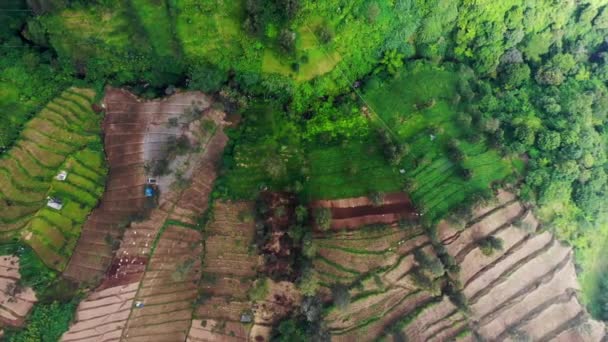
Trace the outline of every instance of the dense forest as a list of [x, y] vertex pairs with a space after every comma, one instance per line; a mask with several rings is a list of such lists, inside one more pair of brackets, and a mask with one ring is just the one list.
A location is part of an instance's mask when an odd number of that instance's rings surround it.
[[[608, 132], [608, 3], [603, 0], [507, 0], [503, 1], [423, 0], [240, 0], [236, 1], [153, 0], [8, 0], [0, 10], [0, 154], [14, 145], [24, 125], [49, 101], [70, 86], [88, 85], [102, 92], [105, 85], [124, 86], [147, 98], [169, 95], [174, 87], [212, 93], [225, 110], [242, 115], [242, 125], [229, 131], [230, 142], [223, 159], [222, 174], [215, 187], [214, 198], [255, 199], [261, 189], [287, 190], [298, 194], [298, 202], [367, 195], [371, 197], [402, 189], [410, 193], [429, 230], [442, 218], [461, 219], [463, 210], [487, 197], [490, 187], [516, 187], [520, 198], [532, 204], [544, 227], [575, 248], [585, 300], [594, 316], [608, 321], [608, 265], [603, 248], [608, 232], [608, 162], [606, 154]], [[440, 194], [432, 198], [421, 169], [443, 162], [454, 166]], [[285, 341], [305, 340], [295, 321], [287, 321], [279, 327]], [[36, 311], [33, 320], [49, 320], [43, 316], [64, 310], [50, 303]], [[399, 120], [403, 113], [411, 114], [413, 119]]]

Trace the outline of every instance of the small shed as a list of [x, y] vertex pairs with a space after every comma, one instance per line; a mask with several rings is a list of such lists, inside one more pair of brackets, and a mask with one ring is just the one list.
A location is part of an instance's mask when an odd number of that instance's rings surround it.
[[68, 175], [67, 171], [63, 170], [61, 170], [55, 177], [56, 180], [61, 181], [65, 181]]
[[243, 313], [240, 318], [240, 322], [243, 323], [250, 323], [254, 320], [253, 319], [252, 315], [247, 313]]
[[153, 187], [151, 186], [146, 186], [144, 191], [145, 197], [154, 197], [155, 192]]
[[63, 206], [63, 202], [60, 199], [52, 197], [48, 197], [47, 204], [47, 206], [56, 210], [61, 210]]

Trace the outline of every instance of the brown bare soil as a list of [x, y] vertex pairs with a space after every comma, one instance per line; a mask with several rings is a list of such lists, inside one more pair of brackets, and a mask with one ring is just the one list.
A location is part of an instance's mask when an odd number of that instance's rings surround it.
[[[571, 249], [555, 240], [549, 232], [536, 233], [538, 222], [530, 210], [526, 210], [508, 192], [500, 192], [497, 202], [475, 210], [472, 218], [465, 226], [465, 230], [459, 231], [447, 222], [440, 223], [438, 234], [449, 253], [455, 257], [461, 268], [459, 277], [471, 311], [471, 327], [485, 340], [516, 340], [527, 339], [535, 341], [600, 341], [605, 335], [603, 324], [591, 320], [576, 296], [579, 287], [573, 262]], [[502, 240], [503, 248], [488, 255], [482, 254], [477, 241], [491, 235]]]
[[249, 301], [247, 294], [261, 264], [261, 260], [257, 254], [254, 242], [255, 227], [253, 217], [253, 202], [217, 202], [214, 207], [213, 219], [205, 228], [206, 233], [203, 274], [201, 285], [202, 292], [207, 296], [196, 310], [195, 316], [199, 319], [209, 322], [205, 329], [198, 327], [194, 323], [190, 335], [194, 342], [194, 336], [216, 336], [216, 338], [231, 338], [229, 331], [233, 331], [235, 336], [247, 337], [249, 331], [240, 321], [241, 313], [253, 310], [253, 304]]
[[0, 323], [12, 326], [22, 326], [27, 315], [37, 300], [35, 292], [29, 287], [25, 288], [21, 287], [18, 282], [20, 278], [19, 269], [19, 258], [14, 256], [6, 256], [0, 256]]
[[413, 220], [417, 219], [418, 215], [411, 201], [408, 196], [402, 193], [385, 194], [382, 205], [376, 205], [367, 197], [362, 197], [334, 200], [322, 200], [314, 202], [310, 205], [314, 208], [322, 207], [331, 209], [332, 217], [331, 228], [336, 230], [343, 229], [356, 229], [364, 225], [377, 224], [387, 224], [394, 223], [402, 219]]
[[[222, 130], [224, 113], [208, 109], [211, 101], [205, 94], [198, 92], [179, 92], [167, 98], [151, 101], [143, 101], [125, 90], [108, 88], [103, 102], [106, 110], [103, 126], [105, 148], [110, 169], [105, 193], [98, 208], [94, 210], [85, 224], [81, 237], [65, 273], [67, 277], [80, 281], [94, 283], [111, 267], [105, 286], [114, 286], [120, 283], [120, 277], [127, 283], [138, 276], [129, 275], [142, 272], [152, 244], [169, 213], [174, 213], [171, 218], [190, 224], [207, 209], [207, 198], [216, 174], [216, 166], [227, 140]], [[162, 157], [164, 149], [170, 140], [181, 135], [189, 135], [190, 143], [201, 146], [200, 151], [176, 158], [168, 168], [172, 170], [179, 170], [184, 178], [192, 178], [192, 185], [185, 191], [173, 187], [177, 177], [173, 174], [157, 177], [157, 190], [161, 195], [158, 202], [159, 209], [152, 212], [150, 218], [140, 223], [128, 224], [143, 213], [147, 204], [144, 195], [144, 186], [148, 177], [146, 165]], [[198, 135], [197, 116], [214, 121], [215, 131]], [[118, 241], [127, 227], [127, 232], [118, 252], [114, 253]], [[169, 120], [173, 120], [178, 124], [170, 125]], [[184, 120], [195, 120], [187, 125]]]
[[[138, 340], [159, 341], [170, 341], [185, 340], [191, 323], [192, 316], [191, 303], [197, 298], [197, 287], [201, 265], [200, 256], [202, 252], [202, 237], [200, 232], [183, 227], [169, 226], [162, 234], [134, 300], [141, 302], [144, 306], [140, 308], [133, 308], [122, 335], [124, 341]], [[169, 253], [157, 253], [156, 251], [165, 251]]]
[[66, 342], [71, 341], [117, 341], [120, 337], [134, 303], [134, 298], [140, 282], [133, 282], [133, 283], [111, 287], [94, 292], [79, 304], [76, 312], [75, 321], [67, 332], [63, 335], [61, 340]]

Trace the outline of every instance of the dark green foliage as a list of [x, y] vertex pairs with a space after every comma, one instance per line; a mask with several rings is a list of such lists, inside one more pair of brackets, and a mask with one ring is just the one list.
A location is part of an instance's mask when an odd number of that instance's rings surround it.
[[509, 89], [518, 87], [529, 80], [531, 71], [529, 66], [525, 63], [512, 63], [504, 66], [501, 71], [500, 78], [502, 83], [505, 87]]
[[487, 237], [477, 240], [476, 243], [479, 247], [484, 255], [492, 255], [495, 251], [499, 251], [503, 249], [503, 240], [494, 236], [487, 236]]
[[203, 63], [192, 67], [189, 72], [189, 80], [188, 85], [189, 89], [198, 90], [205, 92], [215, 92], [219, 91], [221, 87], [228, 79], [228, 73], [221, 69], [213, 66], [207, 63]]
[[74, 300], [66, 303], [61, 303], [56, 301], [48, 304], [40, 304], [36, 305], [28, 319], [26, 327], [20, 331], [7, 331], [5, 335], [6, 341], [13, 342], [31, 342], [35, 341], [46, 342], [53, 342], [58, 341], [63, 333], [67, 331], [75, 311], [78, 301]]

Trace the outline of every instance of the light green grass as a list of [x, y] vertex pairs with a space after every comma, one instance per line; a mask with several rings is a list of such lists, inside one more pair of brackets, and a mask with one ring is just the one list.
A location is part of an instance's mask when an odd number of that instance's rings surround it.
[[[82, 91], [84, 96], [74, 95], [79, 89], [73, 89], [60, 96], [39, 113], [31, 124], [26, 125], [17, 146], [7, 152], [0, 160], [0, 222], [12, 224], [4, 229], [3, 239], [22, 237], [49, 267], [60, 270], [66, 265], [87, 216], [103, 194], [103, 186], [107, 170], [102, 150], [100, 116], [90, 109], [91, 103], [87, 98], [93, 98], [90, 91]], [[64, 207], [58, 211], [46, 207], [47, 196], [55, 197], [63, 201]], [[49, 117], [62, 123], [58, 127], [53, 122], [53, 132], [44, 136], [37, 133], [48, 127]], [[65, 182], [53, 179], [61, 169], [68, 172], [68, 178]], [[77, 133], [88, 129], [89, 133]], [[74, 127], [70, 132], [66, 127]]]
[[[399, 74], [393, 79], [368, 90], [364, 96], [378, 119], [389, 127], [397, 139], [410, 146], [411, 152], [399, 166], [406, 171], [406, 177], [412, 181], [413, 187], [410, 195], [426, 217], [432, 222], [444, 216], [452, 208], [464, 202], [474, 193], [488, 189], [492, 182], [502, 180], [517, 169], [521, 168], [521, 164], [515, 165], [495, 151], [489, 149], [483, 140], [475, 144], [466, 141], [467, 131], [460, 126], [456, 118], [461, 109], [455, 100], [458, 77], [464, 77], [453, 71], [436, 67], [428, 64], [417, 63]], [[449, 141], [454, 138], [459, 139], [461, 148], [466, 158], [461, 162], [462, 167], [472, 170], [474, 176], [466, 182], [459, 173], [460, 166], [453, 163], [447, 157], [446, 147]], [[431, 128], [440, 129], [433, 140], [430, 133]], [[432, 101], [433, 105], [429, 107], [423, 105]]]

